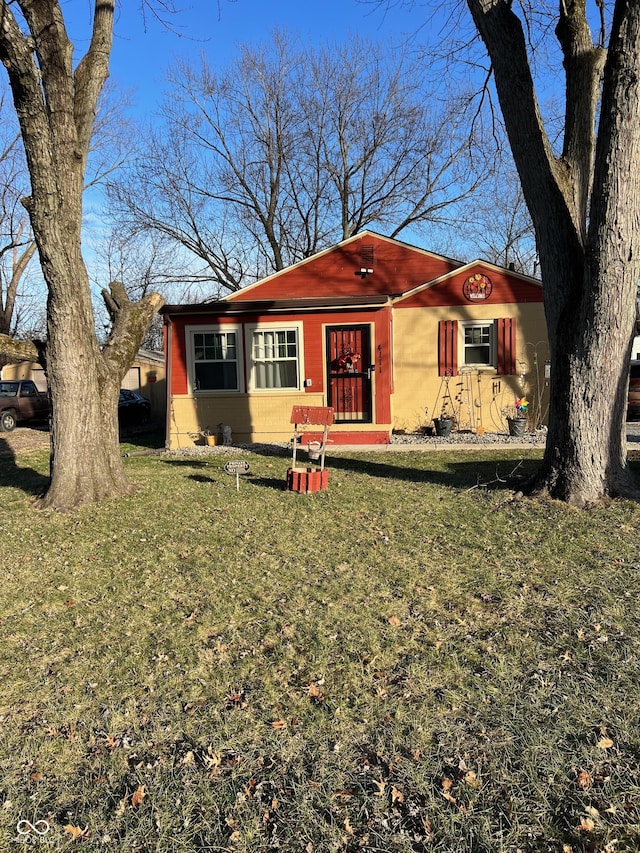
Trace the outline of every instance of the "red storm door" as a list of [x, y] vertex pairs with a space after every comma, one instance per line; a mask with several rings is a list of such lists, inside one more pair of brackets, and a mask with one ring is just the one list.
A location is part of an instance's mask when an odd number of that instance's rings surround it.
[[327, 367], [327, 405], [334, 408], [334, 422], [371, 423], [372, 417], [370, 332], [369, 325], [327, 326], [326, 335]]

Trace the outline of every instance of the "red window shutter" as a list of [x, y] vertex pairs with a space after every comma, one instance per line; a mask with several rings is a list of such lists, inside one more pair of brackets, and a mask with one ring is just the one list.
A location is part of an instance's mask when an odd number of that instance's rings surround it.
[[504, 375], [515, 375], [517, 371], [516, 360], [516, 320], [513, 318], [501, 318], [496, 321], [497, 325], [497, 373]]
[[457, 374], [458, 321], [454, 320], [444, 320], [439, 322], [438, 339], [438, 372], [439, 376], [453, 375]]

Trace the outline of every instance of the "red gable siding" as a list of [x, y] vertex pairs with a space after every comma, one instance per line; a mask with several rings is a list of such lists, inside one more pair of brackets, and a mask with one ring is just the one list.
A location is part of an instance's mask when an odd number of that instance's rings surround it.
[[[340, 297], [374, 295], [398, 295], [455, 269], [460, 266], [458, 262], [365, 232], [355, 239], [348, 241], [293, 267], [287, 269], [258, 284], [242, 290], [230, 297], [235, 302], [245, 300], [279, 299], [301, 297]], [[365, 250], [373, 245], [373, 273], [363, 276], [359, 273], [364, 262], [368, 268], [370, 261]]]
[[456, 272], [437, 283], [397, 301], [394, 307], [403, 308], [466, 305], [471, 304], [464, 295], [463, 288], [465, 281], [476, 273], [484, 274], [491, 280], [492, 288], [490, 296], [479, 304], [503, 303], [534, 303], [543, 301], [543, 293], [540, 285], [504, 271], [478, 263], [466, 268], [464, 272]]

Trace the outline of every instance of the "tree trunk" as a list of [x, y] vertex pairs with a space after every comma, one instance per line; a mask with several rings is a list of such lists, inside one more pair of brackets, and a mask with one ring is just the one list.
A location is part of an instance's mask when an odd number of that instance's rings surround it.
[[[95, 0], [93, 31], [88, 51], [73, 70], [73, 47], [68, 39], [58, 0], [15, 0], [23, 18], [15, 18], [9, 4], [2, 4], [3, 19], [0, 29], [0, 59], [8, 72], [31, 178], [31, 197], [23, 201], [28, 210], [48, 291], [45, 363], [52, 406], [51, 433], [51, 477], [49, 489], [41, 500], [41, 506], [64, 509], [130, 492], [119, 450], [117, 408], [119, 386], [141, 342], [145, 329], [163, 299], [152, 293], [136, 305], [131, 305], [121, 284], [111, 283], [111, 294], [103, 294], [112, 318], [112, 330], [106, 346], [101, 350], [96, 337], [88, 277], [81, 251], [82, 199], [85, 169], [99, 94], [107, 77], [113, 25], [114, 0]], [[21, 31], [21, 20], [29, 31]]]
[[[73, 310], [58, 311], [52, 308], [50, 298], [47, 356], [47, 376], [52, 403], [51, 432], [51, 479], [49, 488], [41, 500], [42, 507], [65, 508], [127, 493], [130, 488], [126, 480], [119, 450], [117, 403], [120, 378], [106, 369], [93, 332], [93, 312], [87, 299], [84, 304], [74, 299]], [[78, 282], [71, 269], [69, 278], [57, 284], [64, 305], [70, 302], [63, 294], [73, 292]], [[81, 267], [76, 273], [86, 273]]]
[[[631, 0], [617, 0], [607, 54], [592, 43], [583, 0], [561, 4], [557, 34], [563, 52], [566, 81], [565, 136], [562, 157], [554, 157], [538, 109], [522, 25], [507, 0], [468, 0], [468, 5], [491, 58], [500, 103], [522, 187], [535, 228], [541, 268], [551, 359], [551, 386], [548, 439], [542, 465], [532, 488], [580, 507], [608, 495], [638, 496], [639, 492], [627, 466], [625, 422], [628, 369], [635, 319], [636, 290], [640, 269], [640, 4]], [[597, 136], [595, 130], [598, 93], [604, 63], [604, 79]]]

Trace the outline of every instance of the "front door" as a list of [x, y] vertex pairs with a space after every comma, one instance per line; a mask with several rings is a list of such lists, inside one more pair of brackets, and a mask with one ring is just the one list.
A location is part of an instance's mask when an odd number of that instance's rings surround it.
[[372, 418], [370, 329], [369, 325], [327, 326], [326, 335], [327, 369], [327, 404], [334, 408], [334, 422], [371, 423]]

